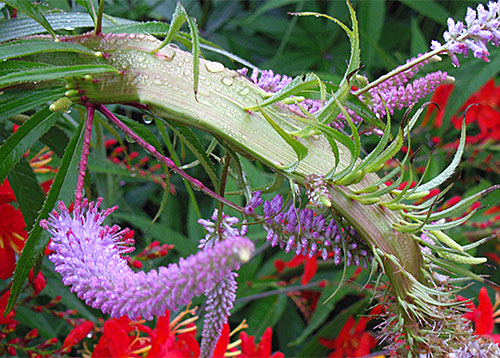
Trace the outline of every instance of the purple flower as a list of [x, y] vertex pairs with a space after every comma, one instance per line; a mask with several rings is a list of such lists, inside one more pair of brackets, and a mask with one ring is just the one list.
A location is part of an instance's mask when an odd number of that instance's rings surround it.
[[105, 219], [116, 207], [102, 211], [98, 211], [102, 198], [95, 203], [84, 201], [81, 206], [71, 213], [61, 201], [58, 206], [59, 214], [55, 209], [47, 220], [41, 221], [41, 226], [48, 230], [53, 238], [49, 248], [54, 252], [49, 258], [55, 265], [55, 270], [60, 273], [64, 284], [70, 286], [72, 291], [89, 305], [115, 317], [127, 315], [134, 320], [141, 316], [147, 319], [152, 319], [154, 315], [163, 315], [166, 309], [175, 310], [178, 305], [185, 305], [194, 297], [214, 288], [226, 275], [239, 268], [240, 264], [248, 260], [255, 246], [250, 240], [237, 236], [218, 243], [174, 264], [147, 272], [134, 272], [121, 255], [131, 251], [127, 243], [122, 243], [122, 237], [129, 229], [121, 230], [116, 224], [111, 227], [102, 224]]
[[432, 41], [431, 45], [431, 49], [436, 50], [442, 48], [447, 51], [454, 65], [459, 67], [459, 63], [456, 54], [460, 53], [467, 57], [469, 50], [472, 52], [474, 57], [483, 59], [484, 61], [489, 62], [489, 52], [486, 45], [491, 41], [494, 45], [498, 47], [500, 40], [500, 1], [492, 2], [488, 2], [488, 9], [485, 8], [483, 4], [479, 4], [476, 11], [469, 7], [465, 18], [465, 23], [449, 18], [447, 22], [448, 26], [448, 30], [443, 35], [446, 44], [442, 45], [437, 41]]
[[[299, 210], [292, 206], [286, 210], [282, 210], [283, 202], [282, 196], [278, 194], [270, 201], [264, 202], [264, 213], [267, 219], [264, 228], [267, 232], [267, 240], [274, 246], [278, 245], [287, 252], [294, 250], [297, 255], [312, 256], [318, 254], [326, 261], [329, 257], [333, 257], [335, 265], [339, 265], [344, 258], [348, 266], [353, 264], [358, 266], [362, 265], [366, 267], [373, 258], [369, 247], [361, 241], [355, 229], [351, 227], [344, 229], [338, 227], [336, 222], [332, 219], [327, 222], [323, 216], [310, 209]], [[343, 245], [346, 249], [346, 256], [343, 255]]]
[[227, 317], [230, 315], [230, 311], [233, 307], [236, 296], [236, 291], [237, 287], [236, 278], [238, 275], [235, 273], [230, 273], [211, 290], [205, 293], [207, 297], [206, 306], [206, 313], [203, 326], [200, 358], [208, 358], [212, 357], [213, 352], [221, 333], [223, 326], [227, 321]]
[[[404, 82], [401, 78], [397, 78], [390, 82], [394, 84], [385, 84], [386, 81], [369, 91], [372, 103], [371, 108], [373, 112], [381, 117], [386, 116], [386, 107], [392, 115], [395, 109], [401, 110], [402, 109], [416, 103], [430, 93], [432, 93], [439, 85], [448, 80], [447, 72], [438, 71], [430, 73], [409, 83], [405, 84], [411, 78], [405, 78]], [[417, 72], [410, 72], [412, 75]]]

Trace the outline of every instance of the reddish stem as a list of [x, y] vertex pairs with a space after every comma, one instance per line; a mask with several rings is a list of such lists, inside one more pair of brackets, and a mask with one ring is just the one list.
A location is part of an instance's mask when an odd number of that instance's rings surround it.
[[244, 209], [238, 205], [233, 203], [205, 186], [201, 181], [192, 177], [175, 165], [175, 163], [169, 158], [158, 152], [154, 146], [146, 142], [122, 122], [111, 112], [103, 105], [98, 105], [97, 108], [100, 112], [120, 129], [159, 161], [163, 163], [171, 170], [189, 182], [190, 182], [194, 189], [200, 191], [226, 205], [244, 214]]
[[93, 118], [94, 118], [95, 106], [92, 104], [88, 103], [86, 104], [87, 112], [85, 127], [84, 138], [80, 163], [79, 170], [78, 179], [75, 194], [75, 209], [79, 208], [81, 204], [83, 196], [83, 189], [86, 170], [89, 152], [91, 137]]

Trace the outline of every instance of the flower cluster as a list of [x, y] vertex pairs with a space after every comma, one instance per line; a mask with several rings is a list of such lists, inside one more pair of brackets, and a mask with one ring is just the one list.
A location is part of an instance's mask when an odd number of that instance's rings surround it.
[[[348, 266], [352, 264], [358, 266], [362, 265], [366, 267], [372, 258], [371, 250], [362, 242], [358, 240], [356, 230], [350, 227], [345, 230], [339, 227], [333, 218], [328, 222], [323, 216], [309, 209], [298, 210], [291, 205], [286, 212], [284, 209], [282, 196], [278, 193], [272, 200], [264, 202], [263, 208], [266, 219], [264, 227], [267, 232], [267, 239], [273, 247], [279, 244], [286, 252], [294, 250], [296, 254], [311, 257], [318, 254], [326, 261], [329, 257], [333, 257], [333, 261], [337, 265], [345, 259]], [[260, 196], [260, 191], [253, 194]], [[345, 257], [343, 251], [344, 246], [346, 250]]]
[[[383, 82], [369, 91], [369, 95], [365, 98], [360, 98], [367, 102], [373, 112], [378, 116], [382, 118], [386, 115], [386, 107], [392, 115], [395, 109], [400, 110], [417, 102], [433, 91], [441, 84], [452, 80], [446, 72], [440, 71], [429, 73], [423, 77], [410, 82], [415, 75], [429, 60], [422, 62], [403, 72]], [[256, 85], [268, 92], [277, 92], [283, 88], [291, 82], [293, 78], [283, 75], [276, 74], [271, 70], [263, 70], [255, 69], [250, 78]], [[324, 104], [320, 100], [310, 99], [306, 99], [300, 102], [300, 106], [304, 108], [311, 113], [319, 112]], [[361, 122], [362, 118], [351, 109], [346, 108], [348, 114], [356, 124]], [[290, 104], [288, 107], [293, 111], [299, 114], [303, 113], [296, 104]], [[338, 121], [331, 124], [336, 128], [343, 127], [343, 123]], [[248, 69], [244, 68], [238, 71], [245, 76]], [[345, 120], [344, 114], [340, 113], [336, 119]], [[415, 59], [414, 57], [406, 62], [409, 63]], [[371, 130], [365, 134], [372, 134]]]
[[476, 11], [469, 7], [465, 19], [465, 24], [460, 21], [455, 22], [451, 17], [447, 20], [448, 29], [443, 36], [446, 44], [442, 45], [437, 41], [432, 41], [431, 45], [431, 49], [436, 50], [442, 48], [447, 51], [454, 65], [459, 67], [459, 62], [456, 54], [460, 53], [466, 56], [471, 50], [474, 57], [482, 59], [489, 63], [487, 44], [491, 41], [494, 45], [498, 47], [500, 40], [500, 1], [489, 1], [487, 10], [483, 4], [479, 4]]
[[58, 203], [59, 213], [54, 210], [48, 220], [41, 221], [41, 225], [51, 233], [52, 241], [49, 247], [54, 253], [49, 258], [55, 265], [55, 270], [61, 274], [65, 285], [70, 285], [72, 290], [89, 305], [115, 317], [126, 315], [133, 318], [142, 316], [147, 319], [152, 319], [154, 315], [162, 315], [166, 309], [174, 309], [179, 305], [187, 304], [191, 299], [216, 286], [224, 276], [239, 268], [240, 264], [248, 260], [254, 247], [251, 241], [242, 237], [234, 237], [216, 244], [211, 248], [207, 248], [179, 262], [147, 273], [143, 272], [134, 273], [121, 255], [131, 251], [130, 242], [123, 242], [122, 238], [128, 230], [122, 230], [116, 225], [110, 227], [102, 224], [106, 217], [114, 211], [116, 207], [99, 212], [100, 199], [97, 203], [83, 204], [70, 213], [63, 203]]
[[403, 72], [403, 76], [395, 76], [394, 81], [387, 81], [383, 82], [378, 86], [370, 90], [371, 101], [372, 103], [371, 108], [374, 113], [380, 117], [385, 117], [387, 108], [392, 115], [395, 109], [401, 110], [419, 101], [432, 92], [441, 84], [449, 80], [447, 73], [442, 71], [438, 71], [426, 74], [425, 76], [417, 79], [410, 83], [407, 83], [416, 72], [415, 70], [406, 74]]

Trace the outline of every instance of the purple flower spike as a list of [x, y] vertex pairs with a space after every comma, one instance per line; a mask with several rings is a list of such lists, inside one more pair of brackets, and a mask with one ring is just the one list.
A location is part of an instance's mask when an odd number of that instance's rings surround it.
[[211, 358], [216, 345], [221, 333], [223, 326], [227, 321], [227, 317], [230, 315], [230, 311], [233, 307], [236, 296], [237, 283], [236, 281], [237, 273], [230, 273], [224, 277], [224, 279], [211, 290], [209, 292], [205, 293], [207, 297], [206, 308], [206, 312], [202, 334], [202, 338], [200, 358]]
[[460, 66], [456, 54], [460, 53], [467, 57], [470, 49], [474, 57], [483, 59], [484, 61], [489, 62], [489, 52], [486, 46], [491, 41], [494, 45], [498, 47], [500, 42], [500, 1], [492, 2], [488, 2], [488, 9], [485, 8], [483, 4], [479, 4], [476, 11], [469, 7], [465, 18], [465, 24], [460, 21], [455, 22], [451, 17], [447, 20], [448, 29], [443, 35], [446, 44], [442, 45], [437, 41], [432, 41], [431, 46], [432, 50], [442, 49], [447, 51], [451, 58], [452, 62], [455, 66]]
[[147, 272], [134, 272], [121, 255], [130, 251], [130, 247], [123, 244], [122, 237], [129, 229], [122, 230], [116, 225], [111, 227], [102, 224], [105, 219], [116, 207], [102, 211], [98, 210], [102, 198], [95, 203], [84, 201], [80, 207], [70, 213], [61, 201], [58, 206], [60, 212], [54, 211], [48, 219], [41, 222], [41, 226], [48, 230], [53, 238], [49, 248], [54, 252], [49, 258], [55, 265], [55, 270], [60, 273], [64, 284], [70, 286], [72, 291], [89, 305], [115, 317], [126, 315], [133, 319], [139, 318], [152, 319], [154, 315], [163, 315], [166, 309], [175, 310], [177, 306], [187, 304], [194, 297], [214, 288], [233, 270], [238, 269], [241, 263], [248, 261], [254, 248], [253, 242], [240, 236], [230, 238], [185, 259], [181, 259], [179, 263]]

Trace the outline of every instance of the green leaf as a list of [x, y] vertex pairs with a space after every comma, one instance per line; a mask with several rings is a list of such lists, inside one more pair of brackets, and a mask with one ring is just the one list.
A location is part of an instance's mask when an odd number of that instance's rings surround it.
[[254, 313], [248, 317], [248, 323], [252, 330], [253, 335], [260, 337], [269, 326], [274, 326], [285, 312], [285, 308], [287, 307], [287, 303], [288, 297], [285, 295], [280, 295], [276, 296], [271, 296], [263, 298], [252, 304], [248, 311]]
[[46, 88], [34, 91], [18, 93], [15, 93], [12, 99], [0, 102], [0, 123], [4, 120], [13, 116], [35, 108], [57, 99], [64, 95], [65, 89], [63, 88]]
[[98, 4], [93, 0], [77, 0], [78, 3], [84, 7], [87, 11], [87, 12], [91, 17], [94, 23], [94, 26], [97, 22], [97, 14], [96, 9], [98, 6]]
[[30, 1], [26, 0], [6, 0], [5, 3], [25, 13], [34, 20], [42, 26], [51, 36], [55, 38], [56, 34], [47, 20], [40, 10], [35, 4]]
[[56, 66], [45, 68], [35, 69], [12, 73], [0, 77], [0, 88], [6, 87], [21, 83], [39, 81], [51, 81], [57, 79], [61, 79], [68, 77], [83, 76], [89, 74], [112, 72], [118, 73], [118, 70], [111, 66], [105, 65], [71, 65], [69, 66]]
[[257, 110], [260, 107], [264, 107], [288, 98], [293, 95], [305, 90], [314, 88], [320, 85], [319, 79], [315, 74], [309, 74], [297, 76], [288, 84], [279, 91], [274, 94], [262, 102], [252, 107], [246, 108], [246, 110], [253, 111]]
[[64, 131], [57, 127], [53, 127], [39, 140], [43, 143], [49, 147], [58, 157], [62, 158], [64, 154], [64, 149], [67, 145], [69, 141], [68, 137]]
[[433, 0], [421, 0], [417, 1], [413, 0], [400, 0], [400, 2], [414, 10], [418, 12], [422, 15], [429, 18], [442, 25], [446, 27], [447, 20], [451, 15], [444, 7], [437, 2]]
[[410, 52], [412, 56], [416, 56], [420, 53], [425, 53], [428, 49], [428, 42], [419, 26], [416, 18], [412, 18], [411, 25], [411, 34], [410, 47], [411, 51]]
[[0, 61], [4, 61], [10, 59], [39, 53], [50, 52], [73, 52], [92, 55], [95, 56], [94, 52], [86, 47], [78, 44], [63, 42], [58, 42], [42, 39], [30, 39], [26, 40], [22, 40], [14, 42], [10, 42], [1, 46], [0, 47]]
[[8, 179], [11, 187], [14, 192], [25, 222], [27, 232], [31, 229], [35, 220], [38, 215], [38, 212], [41, 208], [45, 199], [45, 195], [40, 186], [32, 169], [27, 161], [23, 157], [21, 159], [9, 174]]
[[84, 122], [83, 120], [75, 131], [71, 140], [66, 149], [53, 183], [44, 204], [26, 241], [25, 246], [17, 262], [13, 280], [11, 292], [5, 312], [11, 311], [23, 287], [30, 270], [34, 264], [42, 254], [49, 239], [50, 234], [42, 229], [39, 224], [42, 219], [46, 219], [58, 200], [69, 202], [73, 196], [78, 174], [78, 167], [80, 162], [82, 145], [83, 145]]
[[361, 41], [363, 57], [363, 63], [367, 65], [368, 72], [373, 62], [373, 58], [376, 53], [376, 48], [370, 44], [378, 44], [381, 36], [385, 18], [385, 0], [372, 0], [370, 1], [363, 1], [359, 3], [359, 8], [358, 12], [359, 14], [362, 37], [365, 41]]
[[296, 140], [289, 134], [278, 125], [273, 120], [259, 105], [259, 109], [262, 114], [267, 121], [271, 126], [285, 141], [289, 145], [290, 145], [295, 152], [297, 156], [297, 161], [288, 165], [283, 165], [282, 169], [288, 172], [292, 172], [298, 165], [301, 160], [306, 157], [308, 151], [306, 147], [301, 143]]
[[[20, 17], [18, 18], [6, 20], [2, 19], [0, 21], [0, 42], [2, 42], [44, 32], [47, 32], [42, 26], [32, 19]], [[89, 14], [76, 12], [54, 12], [46, 15], [46, 18], [54, 30], [72, 30], [78, 28], [93, 27], [94, 23]], [[132, 22], [130, 20], [118, 19], [113, 19], [114, 23], [107, 19], [103, 19], [103, 26], [115, 26], [119, 23], [123, 24]]]
[[214, 187], [218, 191], [219, 186], [219, 182], [217, 174], [217, 170], [215, 166], [208, 156], [204, 148], [192, 130], [184, 126], [170, 122], [169, 121], [169, 126], [180, 139], [199, 161], [202, 166], [209, 177]]
[[[317, 329], [326, 321], [330, 313], [335, 309], [335, 305], [343, 298], [347, 295], [356, 292], [356, 289], [347, 285], [342, 286], [335, 295], [331, 299], [327, 301], [328, 297], [330, 297], [337, 287], [334, 285], [335, 287], [325, 289], [321, 294], [321, 296], [318, 301], [323, 304], [318, 304], [305, 329], [301, 333], [290, 345], [297, 345], [303, 342]], [[330, 279], [333, 282], [340, 280], [341, 272], [335, 272], [335, 276]], [[347, 277], [352, 276], [348, 274]]]
[[430, 190], [437, 187], [453, 175], [460, 162], [465, 146], [466, 132], [465, 115], [463, 120], [459, 145], [455, 154], [452, 161], [446, 169], [442, 171], [439, 175], [426, 183], [421, 185], [413, 191], [418, 192]]
[[11, 60], [11, 61], [0, 63], [0, 77], [9, 74], [13, 72], [17, 72], [36, 69], [47, 68], [53, 67], [51, 65], [43, 63], [26, 61], [15, 60]]
[[0, 146], [0, 182], [3, 182], [7, 175], [29, 148], [35, 144], [41, 136], [47, 132], [56, 122], [61, 114], [52, 112], [47, 108], [38, 112], [27, 121]]

